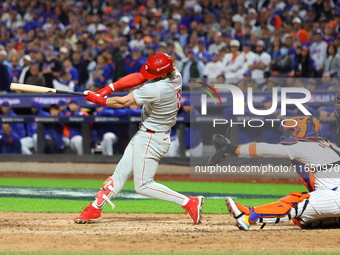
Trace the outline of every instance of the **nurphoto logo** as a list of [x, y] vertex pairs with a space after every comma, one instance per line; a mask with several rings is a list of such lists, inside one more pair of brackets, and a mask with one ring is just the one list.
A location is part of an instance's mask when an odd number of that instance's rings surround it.
[[[311, 98], [311, 92], [305, 88], [288, 87], [286, 88], [281, 88], [281, 115], [284, 116], [286, 115], [287, 104], [292, 104], [296, 106], [304, 115], [312, 115], [302, 104], [307, 103]], [[244, 103], [245, 99], [244, 94], [241, 89], [234, 85], [222, 84], [216, 84], [214, 88], [208, 85], [201, 83], [214, 92], [220, 102], [220, 106], [223, 104], [219, 95], [215, 89], [227, 89], [231, 92], [233, 100], [233, 115], [245, 115]], [[271, 115], [276, 111], [278, 102], [278, 90], [276, 87], [272, 89], [272, 97], [273, 101], [271, 109], [261, 110], [255, 109], [253, 102], [253, 90], [250, 86], [247, 89], [247, 104], [250, 112], [255, 115], [262, 116]], [[206, 94], [201, 94], [201, 115], [207, 115], [207, 98]], [[304, 94], [305, 98], [290, 98], [286, 95], [289, 93], [299, 93]], [[211, 93], [211, 92], [203, 88], [199, 88], [206, 92], [213, 100], [216, 106], [216, 100]]]

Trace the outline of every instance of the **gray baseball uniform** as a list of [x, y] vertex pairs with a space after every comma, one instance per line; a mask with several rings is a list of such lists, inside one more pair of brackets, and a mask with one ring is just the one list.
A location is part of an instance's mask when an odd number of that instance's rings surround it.
[[125, 183], [130, 176], [134, 173], [134, 185], [137, 193], [150, 197], [175, 203], [182, 206], [188, 201], [187, 197], [170, 189], [165, 186], [155, 182], [153, 177], [156, 173], [159, 161], [167, 152], [170, 146], [170, 129], [176, 122], [176, 117], [180, 104], [182, 84], [182, 78], [180, 73], [176, 69], [176, 75], [174, 79], [167, 79], [156, 81], [148, 81], [140, 88], [133, 91], [133, 96], [137, 104], [143, 104], [142, 117], [142, 122], [140, 125], [140, 129], [134, 136], [129, 143], [122, 158], [118, 164], [112, 177], [114, 181], [114, 192], [116, 196], [122, 189]]

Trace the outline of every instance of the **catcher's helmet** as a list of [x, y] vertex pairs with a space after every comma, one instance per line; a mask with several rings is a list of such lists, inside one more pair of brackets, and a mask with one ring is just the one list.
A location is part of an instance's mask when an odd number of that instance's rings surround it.
[[163, 75], [169, 73], [173, 71], [173, 61], [172, 57], [165, 53], [157, 53], [148, 58], [147, 62], [140, 68], [140, 71], [144, 78], [149, 80], [154, 79]]
[[319, 121], [314, 117], [310, 116], [299, 116], [291, 118], [288, 120], [284, 121], [284, 127], [282, 124], [279, 129], [283, 131], [283, 136], [281, 136], [281, 140], [284, 140], [291, 137], [292, 138], [304, 137], [313, 136], [319, 136], [320, 134], [321, 125]]

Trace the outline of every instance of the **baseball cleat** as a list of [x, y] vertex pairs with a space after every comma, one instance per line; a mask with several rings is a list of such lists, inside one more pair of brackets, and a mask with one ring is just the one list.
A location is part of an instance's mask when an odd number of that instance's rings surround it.
[[236, 220], [236, 226], [241, 230], [247, 230], [250, 228], [249, 215], [249, 209], [246, 207], [237, 203], [237, 204], [233, 201], [231, 197], [227, 197], [226, 200], [226, 205], [228, 210], [233, 216]]
[[89, 205], [90, 206], [85, 206], [82, 208], [83, 210], [81, 214], [77, 217], [74, 220], [74, 222], [78, 224], [95, 223], [99, 223], [101, 220], [101, 209], [98, 209], [92, 206], [91, 202]]
[[190, 213], [189, 214], [194, 222], [194, 224], [200, 224], [202, 219], [202, 217], [201, 217], [204, 201], [204, 197], [202, 196], [199, 196], [195, 197], [187, 197], [189, 198], [189, 202], [185, 205], [181, 207], [186, 210], [186, 213]]
[[250, 225], [249, 219], [249, 215], [243, 215], [243, 216], [237, 219], [236, 222], [237, 227], [241, 230], [249, 230], [251, 223]]

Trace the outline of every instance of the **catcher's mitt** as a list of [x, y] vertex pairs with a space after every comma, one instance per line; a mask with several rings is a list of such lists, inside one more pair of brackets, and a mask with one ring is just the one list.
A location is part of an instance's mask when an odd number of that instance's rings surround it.
[[220, 134], [215, 134], [212, 139], [215, 149], [216, 149], [216, 153], [209, 159], [208, 164], [209, 165], [215, 165], [223, 161], [227, 158], [233, 155], [235, 155], [234, 153], [230, 153], [230, 147], [232, 147], [232, 151], [235, 148], [234, 152], [236, 150], [236, 146], [231, 144], [230, 140], [224, 136]]

